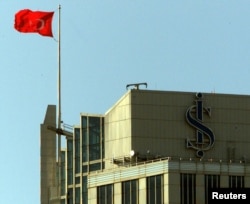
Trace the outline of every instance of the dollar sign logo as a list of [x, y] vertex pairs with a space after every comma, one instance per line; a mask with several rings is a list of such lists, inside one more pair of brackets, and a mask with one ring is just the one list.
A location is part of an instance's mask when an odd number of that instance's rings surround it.
[[202, 99], [203, 97], [201, 93], [197, 93], [196, 96], [197, 97], [196, 104], [188, 108], [186, 112], [186, 119], [189, 125], [196, 129], [196, 140], [193, 140], [187, 139], [187, 148], [192, 148], [198, 151], [196, 153], [197, 157], [203, 157], [204, 155], [204, 151], [206, 151], [210, 149], [214, 144], [215, 138], [213, 131], [208, 127], [203, 124], [203, 113], [207, 113], [210, 118], [211, 114], [211, 109], [209, 108], [203, 107], [203, 101]]

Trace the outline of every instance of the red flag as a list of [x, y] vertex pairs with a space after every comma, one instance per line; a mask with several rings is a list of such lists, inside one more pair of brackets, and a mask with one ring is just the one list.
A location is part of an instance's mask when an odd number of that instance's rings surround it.
[[32, 11], [28, 9], [18, 11], [15, 15], [15, 22], [14, 26], [17, 31], [25, 33], [38, 33], [43, 36], [53, 37], [52, 28], [51, 23], [52, 25], [52, 20], [54, 12], [33, 11]]

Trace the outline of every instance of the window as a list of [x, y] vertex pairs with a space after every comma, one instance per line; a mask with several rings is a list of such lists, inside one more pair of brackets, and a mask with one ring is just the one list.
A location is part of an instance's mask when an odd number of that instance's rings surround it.
[[73, 204], [73, 190], [71, 187], [69, 190], [68, 188], [67, 199], [67, 204]]
[[80, 204], [80, 187], [76, 187], [78, 188], [75, 188], [75, 204]]
[[73, 141], [69, 139], [67, 141], [67, 173], [68, 185], [74, 184], [73, 183]]
[[88, 171], [88, 165], [83, 165], [82, 168], [83, 173], [87, 173]]
[[61, 174], [61, 195], [65, 195], [66, 193], [66, 188], [65, 190], [66, 182], [65, 184], [66, 180], [66, 176], [65, 167], [66, 163], [65, 159], [66, 155], [65, 157], [65, 151], [61, 151], [61, 164], [60, 168]]
[[101, 151], [102, 154], [102, 158], [106, 157], [105, 156], [105, 145], [104, 144], [105, 138], [104, 123], [104, 118], [102, 118], [101, 121], [101, 135], [102, 135], [101, 139], [101, 143], [102, 153]]
[[180, 182], [181, 192], [181, 204], [196, 204], [196, 175], [194, 174], [181, 174]]
[[122, 204], [138, 204], [138, 180], [132, 180], [128, 181], [122, 182]]
[[111, 184], [108, 185], [100, 186], [97, 188], [97, 204], [113, 204], [113, 185]]
[[82, 122], [81, 123], [82, 127], [81, 132], [82, 130], [82, 162], [84, 163], [89, 161], [93, 161], [102, 159], [104, 156], [104, 118], [100, 117], [88, 116], [82, 116], [81, 118]]
[[98, 117], [89, 117], [89, 161], [97, 160], [101, 158], [101, 154], [100, 139], [101, 135], [100, 126], [100, 118]]
[[79, 128], [75, 128], [74, 131], [74, 138], [75, 142], [74, 140], [75, 148], [75, 171], [76, 175], [78, 173], [80, 173], [81, 162], [80, 161], [80, 130]]
[[218, 175], [205, 175], [205, 203], [207, 204], [208, 202], [209, 189], [214, 188], [220, 188], [220, 176]]
[[80, 184], [81, 177], [80, 176], [76, 176], [75, 179], [75, 184]]
[[89, 168], [90, 173], [92, 171], [96, 171], [101, 169], [101, 163], [93, 163], [95, 164], [91, 164], [90, 163]]
[[83, 176], [82, 179], [82, 202], [83, 204], [87, 204], [88, 202], [88, 196], [87, 181], [87, 176]]
[[245, 184], [244, 186], [244, 176], [229, 176], [229, 187], [232, 188], [244, 188]]
[[159, 204], [163, 203], [163, 188], [162, 175], [159, 175], [155, 176], [147, 177], [147, 204]]
[[86, 162], [88, 161], [87, 158], [88, 156], [87, 151], [88, 147], [87, 149], [88, 142], [87, 137], [88, 132], [87, 129], [87, 118], [86, 116], [82, 116], [81, 119], [82, 123], [81, 121], [82, 125], [81, 123], [82, 131], [82, 162]]

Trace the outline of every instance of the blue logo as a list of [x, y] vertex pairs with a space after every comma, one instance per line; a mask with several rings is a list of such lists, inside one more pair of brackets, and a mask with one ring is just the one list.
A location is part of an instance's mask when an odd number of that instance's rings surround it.
[[213, 131], [208, 127], [203, 124], [203, 114], [207, 114], [210, 118], [211, 116], [211, 109], [209, 108], [203, 107], [203, 97], [202, 93], [198, 93], [196, 94], [197, 100], [195, 101], [196, 105], [191, 106], [187, 109], [186, 114], [186, 119], [189, 125], [196, 129], [196, 139], [190, 140], [192, 139], [187, 139], [186, 144], [187, 144], [187, 148], [192, 148], [197, 151], [196, 153], [197, 157], [203, 157], [204, 155], [204, 151], [206, 151], [212, 148], [214, 144], [215, 138]]

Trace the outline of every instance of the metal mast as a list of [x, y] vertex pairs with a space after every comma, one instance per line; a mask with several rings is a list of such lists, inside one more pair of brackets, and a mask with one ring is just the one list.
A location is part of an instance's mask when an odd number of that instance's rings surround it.
[[[59, 9], [58, 24], [58, 114], [57, 129], [60, 130], [61, 130], [61, 33], [60, 35], [61, 29], [61, 19], [60, 21], [61, 15], [61, 5], [59, 5]], [[59, 200], [60, 202], [61, 188], [61, 133], [59, 132], [57, 133], [58, 145], [57, 149], [58, 151], [57, 155], [58, 157], [57, 161], [58, 163], [58, 194]]]

